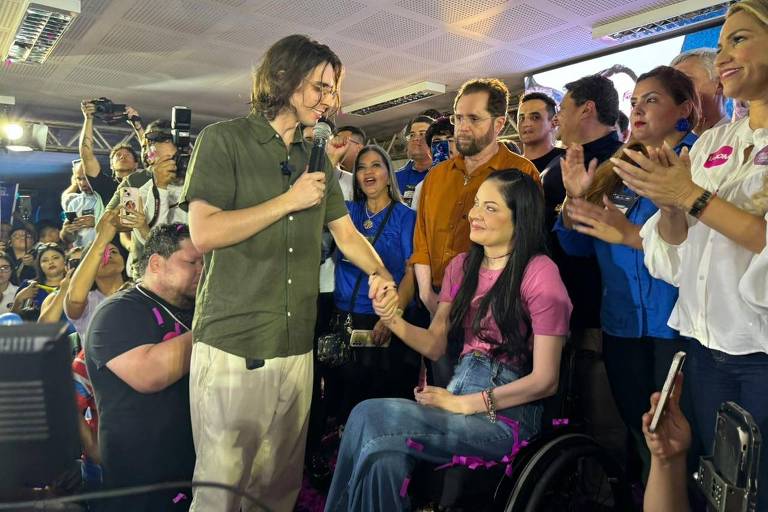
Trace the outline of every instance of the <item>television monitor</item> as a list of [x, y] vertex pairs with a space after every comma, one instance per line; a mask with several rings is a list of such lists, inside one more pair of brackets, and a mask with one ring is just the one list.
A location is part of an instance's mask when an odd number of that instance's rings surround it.
[[13, 489], [26, 489], [45, 486], [71, 467], [80, 454], [80, 444], [75, 391], [71, 369], [71, 356], [70, 345], [64, 324], [22, 324], [0, 327], [0, 494], [6, 495], [13, 494]]

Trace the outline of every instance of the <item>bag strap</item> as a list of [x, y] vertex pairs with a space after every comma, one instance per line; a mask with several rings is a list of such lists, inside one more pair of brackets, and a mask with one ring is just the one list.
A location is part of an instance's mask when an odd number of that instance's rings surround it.
[[[386, 215], [384, 219], [378, 228], [372, 241], [370, 246], [374, 246], [382, 233], [385, 226], [391, 216], [395, 203], [393, 200], [388, 207]], [[353, 292], [350, 298], [349, 307], [348, 311], [351, 313], [360, 288], [363, 277], [367, 274], [361, 271], [360, 272], [356, 280]]]

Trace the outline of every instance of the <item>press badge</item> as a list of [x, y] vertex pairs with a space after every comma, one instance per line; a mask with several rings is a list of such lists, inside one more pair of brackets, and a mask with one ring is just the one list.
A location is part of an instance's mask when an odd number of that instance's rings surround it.
[[625, 216], [638, 200], [639, 197], [635, 194], [630, 192], [625, 192], [613, 192], [609, 197], [610, 200]]

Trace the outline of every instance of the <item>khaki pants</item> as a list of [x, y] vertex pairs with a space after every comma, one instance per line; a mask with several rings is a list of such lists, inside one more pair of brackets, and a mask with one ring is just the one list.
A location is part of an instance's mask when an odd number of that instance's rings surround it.
[[[192, 350], [190, 376], [190, 396], [192, 427], [197, 458], [193, 480], [220, 482], [243, 489], [277, 512], [292, 512], [302, 482], [304, 454], [312, 389], [312, 352], [296, 356], [269, 359], [262, 368], [247, 370], [243, 359], [202, 343], [195, 343]], [[194, 512], [236, 512], [258, 510], [252, 503], [226, 491], [209, 488], [196, 488], [190, 510]]]

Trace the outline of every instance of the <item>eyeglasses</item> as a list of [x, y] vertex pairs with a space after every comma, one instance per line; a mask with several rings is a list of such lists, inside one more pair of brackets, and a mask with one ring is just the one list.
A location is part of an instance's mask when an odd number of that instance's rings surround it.
[[313, 82], [309, 82], [309, 85], [319, 94], [323, 97], [330, 96], [331, 99], [335, 100], [338, 96], [338, 90], [334, 87], [329, 86], [322, 83], [322, 82], [315, 81]]
[[474, 115], [467, 115], [453, 114], [449, 116], [449, 120], [452, 125], [456, 126], [466, 122], [474, 126], [485, 120], [492, 119], [498, 116], [493, 116], [481, 117]]
[[426, 132], [411, 132], [405, 135], [405, 137], [407, 141], [409, 141], [417, 139], [424, 139], [425, 137]]
[[24, 233], [16, 233], [11, 236], [12, 239], [16, 239], [17, 240], [26, 238], [31, 239], [33, 238], [32, 234], [26, 232]]
[[0, 267], [0, 272], [4, 273], [11, 272], [11, 266], [9, 265], [3, 265], [1, 266]]

